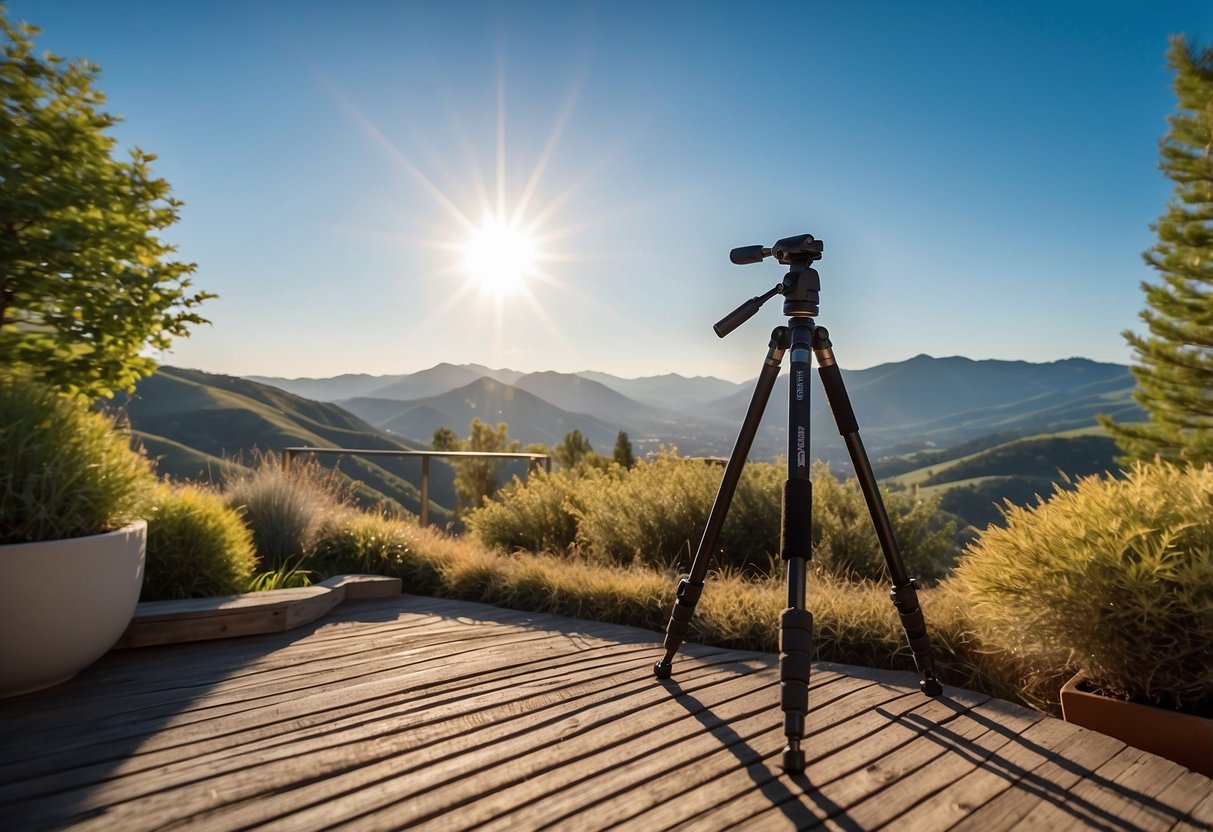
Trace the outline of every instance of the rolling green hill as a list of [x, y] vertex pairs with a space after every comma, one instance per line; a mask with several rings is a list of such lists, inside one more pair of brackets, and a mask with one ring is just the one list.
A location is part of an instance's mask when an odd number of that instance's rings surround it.
[[[305, 446], [413, 450], [424, 447], [377, 429], [335, 405], [308, 400], [287, 392], [245, 379], [163, 366], [141, 383], [124, 408], [134, 431], [162, 473], [173, 477], [217, 481], [231, 474], [242, 459], [247, 461], [257, 451], [279, 453], [285, 446]], [[392, 501], [415, 513], [419, 511], [420, 460], [374, 457], [375, 462], [353, 456], [342, 458], [336, 467], [345, 476], [361, 484], [357, 491], [362, 500], [372, 502], [382, 499]], [[452, 470], [441, 462], [431, 466], [430, 513], [435, 522], [445, 522], [455, 501]], [[322, 457], [325, 466], [334, 466], [335, 457]]]
[[924, 465], [889, 478], [886, 482], [895, 487], [917, 488], [923, 497], [940, 496], [942, 507], [978, 528], [1000, 521], [999, 507], [1005, 500], [1024, 506], [1035, 502], [1036, 496], [1049, 496], [1057, 484], [1064, 484], [1066, 480], [1118, 470], [1115, 458], [1120, 453], [1115, 443], [1100, 427], [1088, 427], [1055, 434], [1047, 434], [1015, 439], [965, 454], [961, 448], [949, 459], [946, 451], [928, 454]]

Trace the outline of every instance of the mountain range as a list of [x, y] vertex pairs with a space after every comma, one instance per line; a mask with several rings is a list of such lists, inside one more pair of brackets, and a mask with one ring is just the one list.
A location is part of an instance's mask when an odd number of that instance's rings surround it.
[[[375, 426], [416, 442], [428, 442], [437, 426], [464, 432], [472, 418], [509, 424], [511, 436], [525, 442], [554, 442], [575, 427], [600, 451], [608, 451], [621, 429], [642, 453], [663, 444], [676, 446], [685, 455], [728, 456], [752, 394], [752, 386], [709, 377], [688, 378], [674, 374], [628, 380], [600, 372], [526, 374], [471, 365], [441, 364], [411, 376], [380, 376], [379, 386], [358, 397], [349, 397], [349, 376], [332, 379], [257, 378], [263, 382], [335, 403]], [[1126, 366], [1074, 358], [1048, 363], [920, 357], [842, 374], [870, 455], [877, 459], [948, 447], [996, 433], [1003, 439], [1089, 427], [1100, 412], [1125, 421], [1143, 418], [1131, 396], [1135, 382]], [[778, 378], [750, 456], [768, 460], [786, 452], [787, 374]], [[817, 457], [845, 465], [847, 458], [819, 383], [815, 383], [810, 451]]]
[[[236, 378], [165, 366], [143, 381], [125, 409], [135, 431], [164, 474], [222, 479], [255, 449], [277, 452], [290, 445], [385, 449], [425, 449], [438, 427], [466, 435], [471, 419], [508, 424], [510, 438], [552, 446], [575, 428], [600, 452], [610, 454], [619, 432], [627, 432], [637, 456], [671, 445], [687, 456], [729, 456], [752, 393], [752, 384], [672, 374], [630, 380], [604, 373], [522, 372], [471, 365], [440, 364], [418, 373], [390, 376], [346, 375], [329, 378]], [[1047, 491], [1058, 467], [1078, 465], [1082, 474], [1112, 467], [1114, 447], [1095, 426], [1095, 414], [1108, 413], [1121, 422], [1144, 418], [1132, 397], [1135, 382], [1126, 366], [1077, 359], [1040, 363], [920, 357], [842, 374], [878, 475], [937, 490], [953, 486], [971, 489], [966, 502], [987, 505], [1004, 497]], [[415, 512], [419, 506], [419, 463], [414, 459], [343, 457], [339, 469], [357, 482], [366, 500], [390, 499]], [[786, 453], [787, 374], [778, 379], [751, 451], [750, 458], [770, 460]], [[814, 382], [810, 452], [844, 474], [850, 465], [818, 382]], [[446, 464], [434, 465], [430, 511], [440, 522], [454, 504], [453, 473]]]

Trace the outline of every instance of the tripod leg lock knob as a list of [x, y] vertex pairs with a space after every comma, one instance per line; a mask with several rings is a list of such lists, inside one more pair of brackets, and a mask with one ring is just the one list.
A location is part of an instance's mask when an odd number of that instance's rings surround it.
[[680, 582], [676, 594], [677, 602], [683, 606], [687, 606], [693, 609], [697, 604], [702, 594], [704, 587], [704, 582], [693, 582], [688, 578], [683, 578]]

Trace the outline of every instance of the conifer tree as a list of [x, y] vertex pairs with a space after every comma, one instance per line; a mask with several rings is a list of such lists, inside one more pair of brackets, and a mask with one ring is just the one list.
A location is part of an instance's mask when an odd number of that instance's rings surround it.
[[614, 462], [629, 469], [635, 466], [635, 459], [632, 446], [628, 436], [625, 431], [619, 431], [613, 453]]
[[1177, 111], [1168, 118], [1170, 129], [1160, 143], [1160, 168], [1174, 183], [1173, 197], [1161, 217], [1152, 227], [1159, 239], [1142, 257], [1162, 276], [1160, 284], [1142, 283], [1148, 307], [1139, 314], [1150, 334], [1123, 333], [1136, 352], [1132, 370], [1139, 388], [1134, 397], [1149, 415], [1146, 423], [1115, 424], [1106, 416], [1100, 418], [1126, 455], [1125, 460], [1161, 458], [1195, 464], [1213, 461], [1213, 48], [1201, 49], [1183, 37], [1173, 37], [1167, 59], [1175, 74], [1174, 88], [1178, 101]]
[[565, 469], [573, 469], [588, 456], [594, 452], [588, 439], [583, 436], [578, 429], [574, 429], [564, 437], [562, 441], [553, 448], [553, 455], [557, 462]]

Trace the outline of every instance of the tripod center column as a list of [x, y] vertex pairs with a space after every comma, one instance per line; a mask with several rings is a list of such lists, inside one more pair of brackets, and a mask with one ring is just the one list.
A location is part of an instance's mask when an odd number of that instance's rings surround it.
[[814, 328], [811, 318], [797, 317], [790, 320], [790, 356], [788, 440], [788, 472], [783, 504], [781, 538], [781, 557], [788, 565], [789, 608], [805, 609], [805, 564], [811, 557], [811, 537], [812, 489], [810, 481], [810, 393], [811, 351]]

